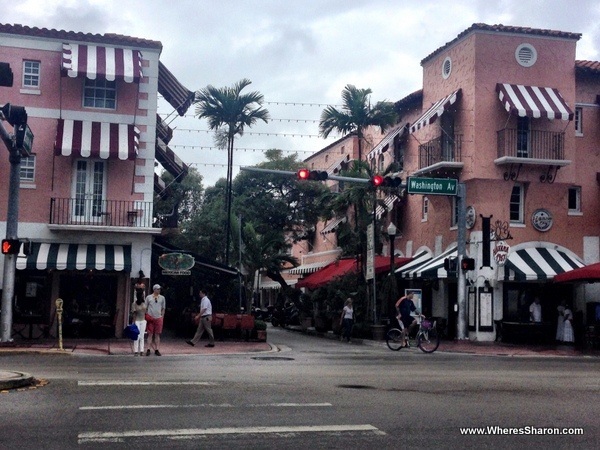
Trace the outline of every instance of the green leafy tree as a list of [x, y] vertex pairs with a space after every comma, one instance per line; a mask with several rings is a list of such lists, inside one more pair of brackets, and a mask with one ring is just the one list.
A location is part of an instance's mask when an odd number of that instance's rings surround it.
[[343, 135], [354, 133], [358, 136], [358, 160], [362, 162], [362, 152], [364, 137], [364, 131], [370, 126], [379, 127], [382, 133], [387, 129], [396, 123], [398, 118], [392, 102], [383, 101], [377, 102], [372, 108], [370, 100], [371, 89], [359, 89], [352, 85], [346, 85], [342, 92], [342, 109], [340, 110], [331, 105], [326, 107], [322, 112], [319, 125], [320, 129], [320, 134], [326, 139], [334, 129]]
[[262, 107], [264, 100], [263, 95], [255, 91], [242, 94], [242, 90], [252, 83], [249, 79], [242, 79], [231, 87], [217, 88], [211, 85], [195, 93], [196, 114], [199, 119], [206, 118], [208, 122], [209, 128], [216, 131], [216, 143], [223, 148], [226, 144], [228, 156], [226, 184], [226, 194], [225, 265], [229, 262], [230, 233], [231, 227], [233, 154], [235, 137], [243, 135], [245, 128], [253, 126], [260, 120], [268, 123], [269, 115], [268, 110]]

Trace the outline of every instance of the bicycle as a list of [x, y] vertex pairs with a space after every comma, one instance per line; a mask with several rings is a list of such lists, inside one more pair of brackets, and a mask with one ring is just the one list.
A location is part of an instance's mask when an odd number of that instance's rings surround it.
[[[433, 353], [439, 347], [440, 337], [436, 320], [433, 321], [423, 318], [419, 324], [419, 328], [414, 338], [416, 346], [426, 353]], [[403, 340], [402, 335], [402, 330], [399, 328], [391, 328], [386, 335], [386, 344], [391, 350], [398, 351], [407, 346]], [[408, 336], [406, 342], [410, 348], [410, 341], [411, 337]]]

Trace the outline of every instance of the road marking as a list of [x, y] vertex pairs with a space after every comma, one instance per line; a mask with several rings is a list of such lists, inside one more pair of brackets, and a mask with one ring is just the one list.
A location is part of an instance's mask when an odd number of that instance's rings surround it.
[[211, 382], [192, 381], [180, 382], [158, 381], [126, 381], [114, 380], [112, 381], [78, 381], [78, 386], [155, 386], [178, 385], [192, 385], [211, 386], [215, 386], [219, 383]]
[[86, 411], [109, 410], [149, 409], [155, 409], [194, 408], [227, 408], [244, 407], [242, 408], [253, 407], [331, 407], [332, 403], [277, 403], [255, 404], [251, 404], [235, 406], [231, 404], [225, 403], [223, 404], [191, 404], [177, 405], [173, 404], [153, 405], [120, 405], [98, 406], [81, 406], [78, 410]]
[[216, 435], [249, 434], [303, 433], [334, 432], [373, 432], [380, 435], [386, 434], [374, 426], [367, 424], [362, 424], [358, 425], [334, 425], [300, 426], [238, 427], [194, 429], [150, 430], [131, 430], [120, 432], [85, 432], [77, 434], [79, 443], [96, 442], [128, 438], [151, 437], [162, 437], [178, 439], [185, 437]]

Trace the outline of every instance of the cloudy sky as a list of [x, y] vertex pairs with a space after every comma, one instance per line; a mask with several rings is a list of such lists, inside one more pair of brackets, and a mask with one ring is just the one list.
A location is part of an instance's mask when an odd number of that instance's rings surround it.
[[[249, 129], [236, 143], [234, 166], [252, 165], [263, 160], [262, 151], [271, 147], [298, 153], [301, 160], [332, 142], [338, 135], [326, 140], [318, 137], [318, 119], [326, 104], [340, 104], [342, 90], [347, 83], [362, 88], [372, 88], [372, 101], [386, 100], [395, 101], [421, 88], [421, 60], [474, 23], [499, 24], [550, 29], [582, 33], [577, 52], [577, 59], [600, 60], [600, 2], [593, 0], [399, 0], [22, 0], [0, 0], [0, 22], [91, 33], [116, 33], [159, 41], [163, 43], [162, 61], [186, 87], [194, 91], [211, 84], [217, 87], [229, 86], [243, 78], [251, 79], [252, 85], [245, 91], [256, 90], [263, 94], [272, 120]], [[215, 148], [206, 122], [193, 118], [193, 106], [185, 118], [178, 118], [171, 123], [176, 132], [170, 146], [186, 163], [195, 166], [203, 176], [205, 186], [210, 186], [226, 174], [226, 152]], [[161, 102], [158, 112], [166, 116], [172, 112], [170, 106]]]

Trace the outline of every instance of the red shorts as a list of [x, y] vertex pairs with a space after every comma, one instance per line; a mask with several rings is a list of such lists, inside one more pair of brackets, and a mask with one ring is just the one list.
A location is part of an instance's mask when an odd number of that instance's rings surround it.
[[149, 335], [154, 334], [161, 334], [163, 330], [163, 317], [157, 318], [152, 318], [151, 316], [147, 315], [146, 314], [147, 326], [146, 330]]

